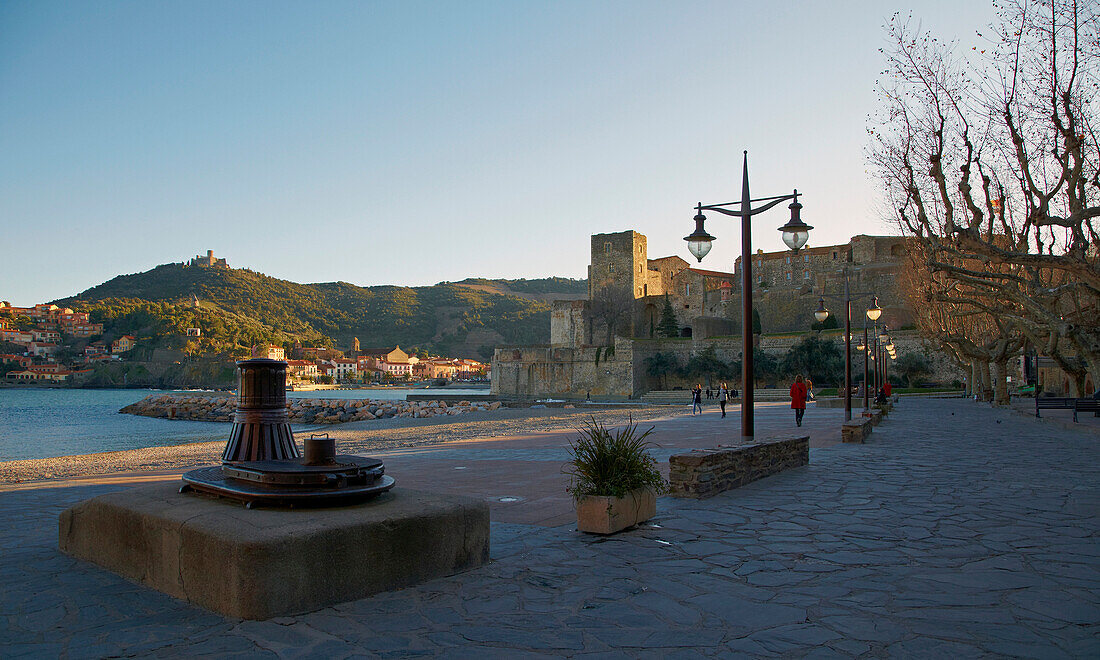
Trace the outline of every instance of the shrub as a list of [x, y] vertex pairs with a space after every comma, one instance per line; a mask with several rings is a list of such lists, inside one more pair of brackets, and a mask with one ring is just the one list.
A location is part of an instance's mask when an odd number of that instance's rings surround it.
[[567, 490], [576, 501], [588, 495], [622, 497], [628, 492], [640, 488], [651, 487], [659, 494], [665, 492], [666, 485], [657, 468], [657, 462], [648, 452], [649, 443], [645, 441], [652, 431], [653, 427], [639, 434], [636, 424], [631, 423], [616, 432], [608, 429], [593, 418], [585, 427], [578, 430], [580, 436], [575, 443], [570, 443], [571, 460], [567, 464], [563, 471], [571, 477]]

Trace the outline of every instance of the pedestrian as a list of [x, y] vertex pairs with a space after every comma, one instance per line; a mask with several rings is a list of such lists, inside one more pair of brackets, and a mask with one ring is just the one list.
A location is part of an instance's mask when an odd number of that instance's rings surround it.
[[883, 387], [886, 399], [889, 401], [892, 394], [892, 387], [891, 383], [887, 380]]
[[802, 375], [798, 374], [790, 389], [790, 394], [792, 402], [791, 407], [795, 412], [795, 417], [797, 426], [801, 426], [804, 413], [805, 413], [806, 403], [807, 389]]
[[725, 383], [721, 383], [719, 390], [719, 403], [721, 410], [721, 417], [725, 418], [726, 414], [726, 406], [728, 399], [728, 389]]
[[701, 413], [702, 411], [702, 389], [701, 384], [697, 384], [692, 391], [692, 402], [693, 406], [692, 410], [692, 414]]
[[706, 389], [705, 394], [707, 400], [711, 399], [711, 390], [709, 386]]
[[811, 379], [807, 376], [805, 383], [807, 392], [807, 400], [815, 400], [815, 396], [813, 392], [813, 383]]

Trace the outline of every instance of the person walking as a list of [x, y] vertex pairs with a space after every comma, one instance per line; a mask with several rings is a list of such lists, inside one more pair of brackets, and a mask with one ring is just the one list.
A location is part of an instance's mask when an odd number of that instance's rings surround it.
[[721, 417], [725, 418], [726, 414], [726, 406], [728, 399], [728, 389], [725, 383], [721, 383], [719, 390], [719, 403], [721, 410]]
[[805, 382], [807, 393], [807, 400], [815, 400], [815, 396], [813, 392], [813, 383], [811, 379], [807, 375]]
[[692, 414], [701, 413], [702, 411], [702, 389], [701, 384], [697, 384], [692, 391]]
[[802, 375], [798, 374], [790, 389], [790, 394], [792, 402], [791, 407], [795, 412], [795, 418], [797, 426], [801, 426], [806, 406], [807, 389]]

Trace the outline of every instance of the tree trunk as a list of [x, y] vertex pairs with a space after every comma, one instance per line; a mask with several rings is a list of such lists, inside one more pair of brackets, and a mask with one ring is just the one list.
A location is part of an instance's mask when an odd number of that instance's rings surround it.
[[977, 361], [972, 359], [970, 362], [970, 376], [967, 383], [967, 396], [972, 398], [980, 393], [981, 385], [980, 375]]
[[1009, 405], [1010, 401], [1006, 378], [1007, 374], [1007, 360], [996, 360], [992, 365], [993, 369], [994, 387], [994, 400], [993, 402], [995, 406], [1005, 406]]
[[980, 392], [980, 400], [987, 402], [992, 399], [992, 386], [990, 370], [990, 366], [988, 362], [984, 361], [979, 361]]

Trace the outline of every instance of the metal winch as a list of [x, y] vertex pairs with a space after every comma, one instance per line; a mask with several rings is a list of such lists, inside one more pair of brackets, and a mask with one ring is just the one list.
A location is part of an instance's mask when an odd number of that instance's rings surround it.
[[396, 481], [384, 473], [384, 463], [377, 459], [336, 453], [334, 440], [326, 434], [313, 434], [303, 442], [304, 456], [298, 450], [288, 421], [285, 384], [287, 362], [279, 360], [255, 358], [237, 362], [240, 374], [237, 411], [221, 465], [195, 469], [184, 474], [180, 492], [198, 491], [244, 501], [248, 508], [262, 504], [286, 506], [335, 506], [348, 504], [375, 496], [392, 488]]

